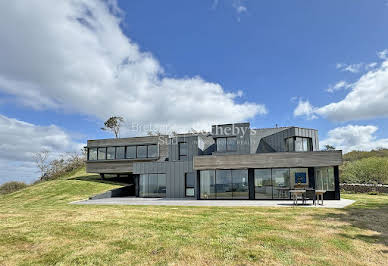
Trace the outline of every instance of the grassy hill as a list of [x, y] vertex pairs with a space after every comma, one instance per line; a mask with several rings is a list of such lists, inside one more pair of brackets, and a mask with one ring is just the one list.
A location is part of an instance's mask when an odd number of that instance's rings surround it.
[[69, 202], [86, 198], [92, 195], [120, 186], [120, 184], [103, 181], [97, 175], [89, 175], [82, 170], [70, 176], [37, 184], [11, 194], [0, 196], [0, 265], [60, 264], [65, 265], [79, 264], [88, 265], [123, 264], [165, 264], [169, 263], [182, 264], [277, 264], [368, 265], [385, 264], [388, 259], [388, 196], [352, 195], [344, 196], [359, 200], [355, 204], [343, 210], [303, 208], [208, 207], [140, 206], [120, 206], [70, 205]]

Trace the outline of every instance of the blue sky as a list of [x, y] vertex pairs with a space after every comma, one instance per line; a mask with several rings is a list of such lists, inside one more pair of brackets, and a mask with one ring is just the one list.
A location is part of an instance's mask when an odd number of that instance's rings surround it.
[[[149, 122], [158, 127], [168, 124], [171, 130], [182, 130], [191, 128], [206, 129], [213, 122], [227, 122], [250, 121], [253, 128], [294, 125], [319, 129], [321, 144], [331, 144], [345, 151], [356, 149], [367, 150], [379, 147], [388, 147], [388, 39], [388, 2], [383, 0], [303, 1], [240, 1], [236, 0], [202, 1], [101, 1], [81, 0], [77, 2], [65, 1], [59, 5], [42, 0], [37, 9], [27, 1], [22, 4], [0, 4], [0, 113], [0, 146], [4, 152], [0, 158], [0, 183], [10, 179], [32, 180], [38, 176], [30, 155], [43, 147], [56, 153], [77, 150], [89, 139], [111, 137], [109, 133], [100, 130], [104, 120], [111, 115], [123, 115], [127, 121], [142, 123]], [[122, 136], [142, 134], [123, 129]]]

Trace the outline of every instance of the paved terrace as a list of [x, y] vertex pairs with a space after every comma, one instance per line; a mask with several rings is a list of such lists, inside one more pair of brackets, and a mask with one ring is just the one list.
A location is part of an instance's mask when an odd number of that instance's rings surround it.
[[[116, 197], [114, 198], [109, 198], [89, 200], [85, 200], [73, 202], [70, 204], [89, 205], [143, 205], [166, 206], [199, 206], [230, 207], [295, 207], [292, 200], [204, 200], [180, 199], [152, 198], [121, 197]], [[307, 204], [303, 205], [301, 201], [298, 201], [298, 207], [334, 208], [343, 208], [350, 205], [355, 202], [354, 200], [344, 199], [339, 200], [328, 200], [324, 201], [324, 205], [313, 205], [311, 200], [307, 201]]]

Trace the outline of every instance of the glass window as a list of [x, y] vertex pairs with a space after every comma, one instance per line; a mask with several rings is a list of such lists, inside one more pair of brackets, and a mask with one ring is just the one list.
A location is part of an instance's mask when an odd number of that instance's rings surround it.
[[149, 180], [148, 187], [149, 192], [148, 196], [151, 197], [158, 197], [158, 175], [156, 174], [149, 174], [148, 176]]
[[200, 198], [203, 199], [214, 199], [215, 197], [215, 171], [213, 170], [204, 170], [200, 171]]
[[286, 141], [286, 151], [292, 152], [293, 150], [294, 152], [294, 148], [293, 146], [294, 142], [294, 138], [292, 136], [291, 138], [287, 138]]
[[302, 138], [298, 137], [296, 137], [295, 140], [295, 151], [300, 152], [298, 151], [303, 151], [303, 142]]
[[236, 199], [249, 199], [248, 175], [248, 170], [232, 170], [232, 190], [233, 198]]
[[116, 147], [116, 159], [124, 159], [125, 157], [125, 147]]
[[166, 197], [166, 174], [157, 174], [158, 184], [157, 196], [160, 197]]
[[194, 192], [195, 184], [195, 173], [186, 173], [185, 176], [185, 183], [186, 193], [186, 197], [194, 197], [195, 191]]
[[303, 141], [303, 149], [301, 150], [305, 151], [308, 151], [308, 138], [304, 138], [302, 139]]
[[98, 160], [106, 160], [106, 148], [98, 148]]
[[216, 170], [216, 198], [219, 199], [228, 199], [232, 198], [233, 194], [232, 193], [232, 181], [231, 170]]
[[309, 183], [308, 168], [291, 168], [290, 171], [290, 175], [291, 185], [294, 189], [295, 185], [297, 187], [308, 187]]
[[290, 172], [288, 168], [278, 168], [276, 169], [272, 169], [272, 176], [273, 194], [273, 198], [276, 199], [280, 199], [289, 198], [290, 182]]
[[255, 198], [258, 199], [272, 199], [272, 188], [271, 173], [271, 169], [256, 169], [254, 170], [255, 184]]
[[226, 138], [217, 138], [216, 140], [217, 150], [218, 152], [222, 152], [226, 151]]
[[178, 142], [179, 154], [179, 160], [185, 160], [187, 158], [188, 152], [188, 144], [185, 142], [180, 142], [179, 144]]
[[332, 167], [318, 167], [320, 168], [315, 168], [315, 184], [316, 190], [336, 191], [335, 190], [334, 170], [334, 168]]
[[157, 145], [148, 145], [148, 157], [150, 158], [154, 158], [158, 156], [157, 152], [158, 150], [158, 149]]
[[235, 137], [228, 137], [227, 140], [227, 151], [236, 151], [237, 149], [237, 138]]
[[136, 146], [127, 146], [126, 149], [126, 158], [131, 159], [137, 158], [136, 157]]
[[88, 160], [97, 160], [97, 148], [89, 148], [89, 152], [88, 156], [89, 156]]
[[107, 150], [107, 159], [115, 159], [115, 147], [108, 147]]
[[147, 158], [147, 146], [137, 146], [137, 158]]
[[166, 174], [142, 174], [141, 176], [140, 174], [139, 189], [139, 196], [142, 197], [166, 197]]
[[140, 174], [139, 189], [139, 196], [142, 197], [148, 197], [148, 174], [142, 174], [141, 176]]

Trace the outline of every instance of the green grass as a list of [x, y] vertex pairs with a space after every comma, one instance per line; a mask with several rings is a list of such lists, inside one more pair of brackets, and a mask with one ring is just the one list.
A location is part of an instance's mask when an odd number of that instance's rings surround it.
[[388, 260], [388, 195], [347, 194], [342, 197], [358, 200], [354, 205], [342, 210], [314, 208], [205, 207], [143, 206], [116, 206], [70, 205], [69, 202], [86, 198], [92, 195], [120, 186], [120, 184], [102, 180], [97, 176], [79, 171], [72, 176], [38, 184], [8, 195], [0, 196], [0, 265], [16, 265], [45, 264], [56, 265], [81, 264], [85, 265], [128, 264], [257, 264], [364, 265], [386, 264]]

